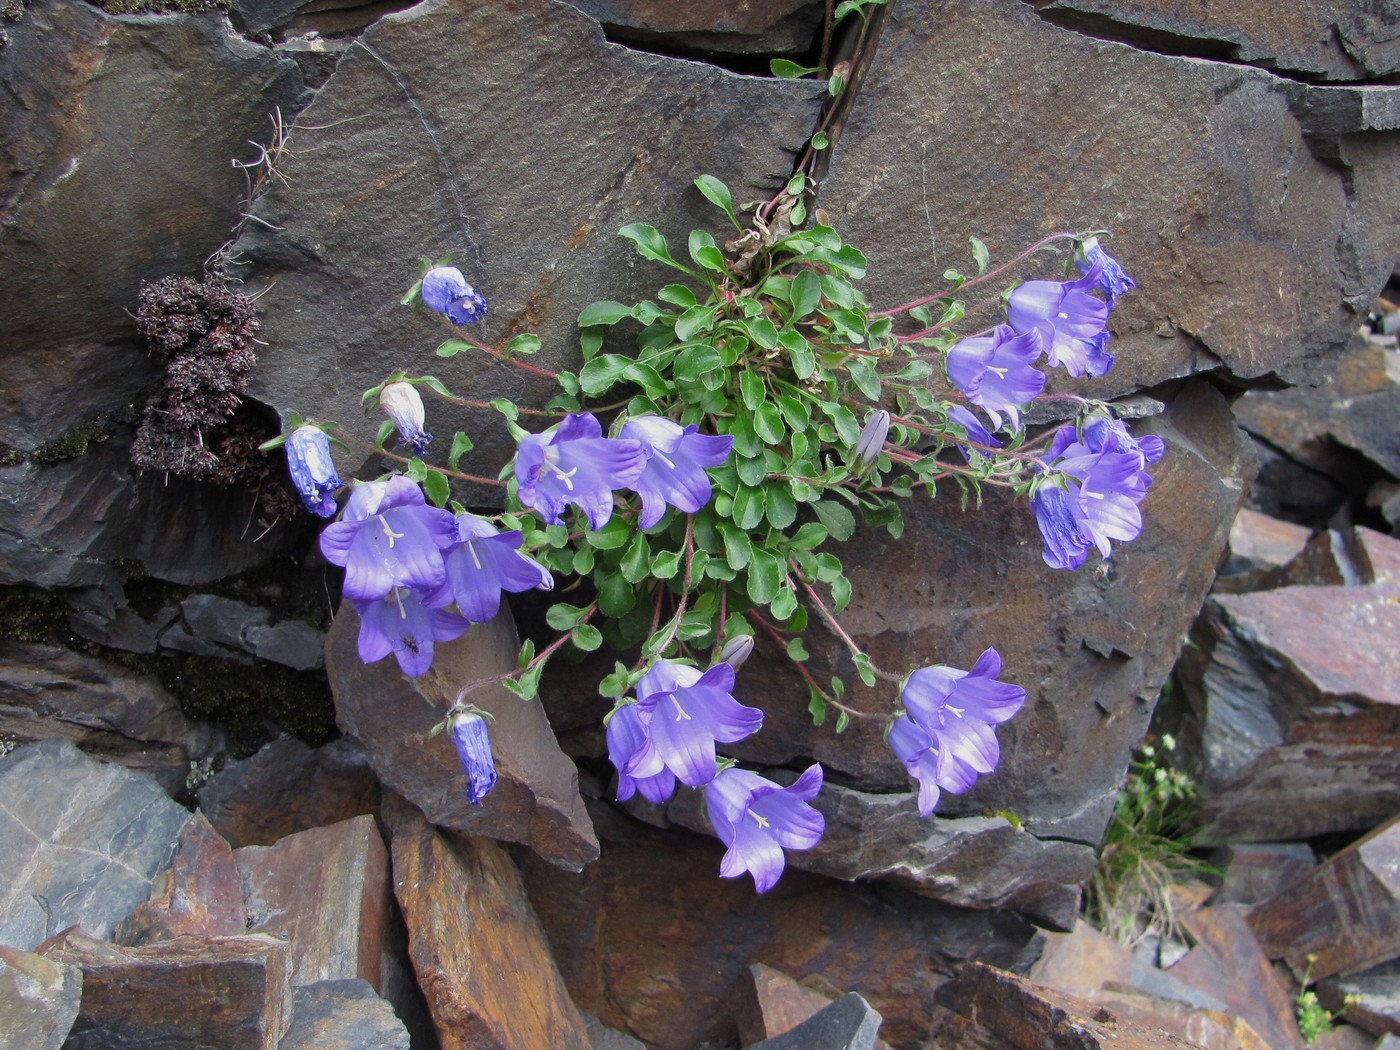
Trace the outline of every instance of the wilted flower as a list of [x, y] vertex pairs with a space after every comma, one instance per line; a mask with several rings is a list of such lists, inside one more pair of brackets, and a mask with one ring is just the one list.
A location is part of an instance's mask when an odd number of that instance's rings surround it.
[[402, 443], [411, 446], [418, 455], [423, 455], [433, 436], [424, 431], [425, 411], [421, 396], [414, 385], [401, 381], [387, 384], [381, 390], [378, 402], [395, 425]]
[[445, 591], [425, 599], [416, 592], [402, 588], [394, 588], [384, 598], [366, 601], [351, 600], [361, 620], [358, 642], [359, 656], [364, 663], [374, 663], [393, 652], [405, 676], [416, 677], [428, 670], [432, 663], [435, 641], [453, 641], [469, 627], [469, 620], [442, 607], [452, 599]]
[[466, 325], [481, 320], [487, 312], [486, 300], [467, 283], [460, 270], [455, 267], [445, 266], [429, 270], [424, 276], [421, 283], [421, 298], [425, 306], [434, 311], [446, 315], [455, 325]]
[[1103, 376], [1113, 364], [1113, 356], [1105, 351], [1110, 338], [1105, 326], [1109, 310], [1107, 304], [1088, 293], [1099, 287], [1103, 267], [1096, 264], [1079, 280], [1071, 282], [1032, 281], [1017, 286], [1008, 299], [1008, 318], [1015, 331], [1023, 334], [1033, 330], [1039, 332], [1050, 365], [1063, 367], [1072, 376]]
[[626, 703], [614, 711], [606, 721], [606, 735], [609, 759], [618, 771], [617, 802], [629, 800], [638, 791], [651, 802], [661, 804], [668, 800], [674, 792], [676, 780], [674, 773], [664, 765], [651, 775], [637, 776], [629, 772], [633, 758], [647, 747], [650, 716], [643, 716], [635, 703]]
[[647, 451], [638, 440], [604, 438], [598, 421], [590, 412], [567, 415], [564, 420], [540, 434], [527, 434], [520, 439], [514, 466], [520, 502], [536, 511], [548, 524], [559, 524], [565, 505], [574, 504], [584, 512], [594, 530], [602, 527], [611, 518], [614, 489], [635, 486], [647, 464]]
[[807, 850], [817, 845], [825, 830], [824, 816], [808, 804], [819, 793], [823, 779], [822, 767], [814, 763], [791, 785], [785, 788], [756, 774], [732, 767], [718, 774], [704, 789], [710, 818], [718, 836], [728, 848], [720, 866], [721, 877], [734, 878], [748, 871], [753, 877], [757, 893], [767, 892], [777, 881], [785, 869], [784, 849]]
[[1052, 568], [1072, 570], [1084, 564], [1091, 543], [1081, 525], [1084, 516], [1077, 499], [1077, 491], [1073, 497], [1061, 482], [1051, 479], [1038, 485], [1031, 494], [1030, 505], [1042, 537], [1044, 562]]
[[[976, 415], [969, 410], [957, 405], [947, 405], [947, 413], [949, 420], [963, 427], [966, 432], [968, 441], [989, 448], [1001, 448], [1001, 442], [997, 441], [986, 429]], [[959, 442], [958, 446], [965, 459], [971, 462], [973, 453], [987, 455], [980, 450], [970, 448], [969, 445]]]
[[485, 519], [465, 512], [455, 518], [457, 539], [461, 542], [445, 553], [447, 581], [461, 613], [472, 622], [490, 621], [498, 613], [502, 591], [516, 593], [531, 589], [553, 589], [553, 578], [545, 568], [519, 552], [523, 534], [518, 530], [500, 533]]
[[632, 755], [625, 770], [634, 778], [654, 777], [665, 765], [682, 783], [699, 787], [714, 778], [716, 770], [716, 743], [732, 743], [744, 739], [760, 728], [764, 712], [740, 704], [731, 694], [736, 672], [728, 663], [718, 663], [704, 672], [687, 665], [659, 659], [637, 683], [638, 711], [647, 734], [646, 744]]
[[467, 779], [467, 799], [470, 804], [479, 805], [495, 785], [497, 778], [486, 722], [481, 715], [471, 711], [459, 710], [453, 712], [449, 718], [447, 732], [457, 752]]
[[697, 425], [682, 426], [668, 419], [654, 415], [637, 417], [626, 421], [620, 432], [620, 438], [638, 441], [645, 447], [647, 458], [641, 475], [629, 485], [641, 498], [642, 506], [638, 524], [641, 529], [649, 528], [660, 520], [668, 504], [686, 513], [696, 513], [709, 502], [712, 490], [711, 481], [703, 468], [720, 466], [732, 450], [733, 438], [729, 436], [712, 436], [699, 434]]
[[1076, 265], [1082, 274], [1088, 274], [1096, 265], [1099, 269], [1097, 288], [1106, 294], [1110, 310], [1115, 305], [1117, 297], [1126, 291], [1136, 288], [1136, 282], [1127, 275], [1120, 264], [1100, 246], [1097, 237], [1090, 237], [1081, 244], [1081, 253], [1076, 259]]
[[330, 454], [328, 438], [320, 428], [309, 424], [298, 428], [288, 436], [285, 444], [289, 471], [295, 488], [309, 511], [322, 517], [333, 517], [337, 509], [333, 493], [343, 485]]
[[752, 635], [737, 635], [727, 640], [719, 655], [719, 660], [727, 664], [737, 671], [753, 652], [755, 643]]
[[361, 485], [352, 492], [340, 521], [328, 525], [320, 537], [320, 547], [328, 562], [345, 568], [344, 595], [361, 602], [382, 599], [396, 587], [408, 587], [428, 594], [443, 585], [446, 573], [441, 550], [457, 542], [456, 524], [450, 512], [427, 506], [420, 487], [400, 474], [387, 479]]
[[869, 470], [875, 465], [883, 451], [891, 420], [889, 412], [885, 410], [876, 410], [869, 414], [859, 434], [852, 452], [849, 466], [854, 473], [861, 474]]
[[1005, 413], [1013, 429], [1020, 426], [1020, 410], [1041, 394], [1046, 381], [1045, 374], [1032, 366], [1043, 354], [1047, 342], [1039, 330], [1031, 327], [1018, 336], [1010, 325], [996, 325], [990, 335], [963, 339], [948, 351], [945, 364], [950, 381], [967, 396], [969, 401], [986, 411], [995, 430], [1002, 427], [1001, 413]]
[[939, 665], [918, 669], [905, 680], [901, 698], [907, 713], [896, 718], [890, 731], [890, 747], [919, 785], [919, 805], [921, 816], [930, 816], [943, 789], [957, 795], [969, 789], [980, 775], [993, 771], [999, 759], [999, 748], [993, 727], [1012, 717], [1023, 705], [1027, 694], [1020, 687], [995, 680], [1002, 670], [999, 654], [991, 647], [983, 652], [970, 672]]

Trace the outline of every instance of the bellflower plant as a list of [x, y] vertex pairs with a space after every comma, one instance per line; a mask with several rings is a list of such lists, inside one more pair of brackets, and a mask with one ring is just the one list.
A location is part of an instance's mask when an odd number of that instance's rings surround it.
[[[361, 398], [388, 413], [366, 455], [392, 469], [358, 485], [319, 542], [328, 561], [344, 568], [343, 597], [360, 613], [360, 655], [367, 663], [393, 654], [405, 675], [423, 675], [437, 650], [498, 613], [503, 594], [550, 591], [543, 626], [529, 631], [513, 669], [462, 687], [443, 723], [463, 765], [469, 801], [480, 804], [496, 779], [484, 722], [463, 701], [468, 692], [495, 685], [530, 700], [555, 655], [609, 649], [617, 658], [596, 687], [615, 706], [603, 721], [617, 799], [666, 804], [676, 792], [703, 790], [711, 827], [726, 847], [721, 876], [751, 874], [760, 893], [775, 885], [791, 852], [817, 848], [826, 825], [814, 805], [824, 772], [814, 764], [787, 787], [738, 766], [723, 752], [763, 729], [764, 708], [746, 703], [738, 670], [754, 651], [786, 655], [804, 686], [811, 720], [842, 734], [855, 718], [887, 726], [890, 749], [916, 783], [919, 813], [931, 817], [943, 792], [966, 793], [1001, 761], [996, 729], [1025, 705], [1025, 690], [1003, 679], [997, 650], [986, 649], [968, 672], [911, 655], [903, 667], [880, 668], [840, 621], [853, 589], [837, 552], [861, 524], [901, 536], [905, 500], [955, 485], [967, 505], [992, 488], [1027, 501], [1044, 539], [1044, 562], [1068, 570], [1137, 536], [1162, 441], [1133, 434], [1108, 405], [1047, 392], [1047, 367], [1090, 378], [1107, 372], [1110, 309], [1135, 283], [1093, 234], [1054, 233], [995, 269], [981, 240], [970, 240], [974, 272], [946, 271], [941, 291], [889, 309], [874, 309], [857, 286], [868, 263], [823, 217], [807, 215], [811, 186], [804, 169], [744, 223], [724, 183], [704, 175], [694, 184], [738, 234], [724, 243], [697, 229], [679, 259], [659, 230], [639, 221], [619, 231], [644, 258], [681, 276], [638, 304], [600, 301], [582, 308], [576, 371], [554, 371], [528, 360], [543, 344], [528, 332], [489, 344], [462, 330], [485, 316], [485, 303], [454, 265], [426, 263], [404, 302], [444, 315], [440, 360], [476, 353], [520, 372], [527, 393], [485, 400], [455, 395], [438, 377], [395, 371]], [[426, 394], [448, 410], [501, 421], [515, 454], [469, 473], [474, 442], [462, 429], [428, 462]], [[294, 481], [312, 512], [333, 515], [336, 478], [321, 427], [297, 423], [285, 441]], [[803, 637], [816, 624], [831, 632], [849, 662], [810, 659]], [[1069, 279], [1013, 274], [1058, 251]], [[900, 682], [899, 707], [880, 692], [882, 682]], [[546, 382], [555, 392], [548, 400], [530, 397]], [[965, 338], [952, 327], [975, 317]], [[387, 446], [397, 429], [403, 454]]]

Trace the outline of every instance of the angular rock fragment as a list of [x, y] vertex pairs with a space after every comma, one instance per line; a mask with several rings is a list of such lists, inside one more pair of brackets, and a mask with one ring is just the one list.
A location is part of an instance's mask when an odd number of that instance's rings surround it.
[[1311, 530], [1244, 507], [1239, 512], [1231, 528], [1229, 542], [1229, 558], [1217, 576], [1212, 589], [1213, 593], [1241, 593], [1254, 590], [1260, 579], [1271, 570], [1282, 568], [1301, 552], [1311, 537]]
[[21, 748], [0, 759], [0, 920], [0, 943], [28, 950], [62, 929], [79, 924], [103, 937], [149, 896], [151, 879], [170, 863], [178, 839], [190, 816], [151, 779], [87, 757], [66, 741], [47, 740]]
[[1395, 959], [1348, 977], [1333, 978], [1318, 983], [1317, 992], [1319, 999], [1326, 1008], [1345, 1017], [1348, 1022], [1376, 1036], [1391, 1034], [1400, 1036], [1400, 959]]
[[160, 646], [195, 654], [249, 662], [251, 656], [302, 671], [314, 670], [323, 665], [324, 633], [304, 622], [295, 620], [273, 622], [270, 611], [246, 603], [211, 595], [193, 595], [180, 603], [182, 622], [161, 633]]
[[807, 51], [822, 21], [822, 5], [811, 0], [771, 0], [763, 5], [733, 0], [702, 0], [679, 5], [663, 0], [567, 0], [570, 5], [593, 17], [624, 42], [634, 42], [640, 48], [650, 41], [658, 50], [693, 49], [706, 52], [729, 52], [766, 54]]
[[597, 841], [579, 795], [576, 768], [561, 752], [540, 704], [523, 701], [497, 683], [472, 692], [470, 701], [495, 716], [489, 731], [499, 780], [483, 805], [473, 806], [467, 800], [461, 764], [446, 734], [429, 738], [430, 729], [444, 719], [459, 690], [515, 669], [518, 644], [508, 610], [489, 623], [473, 625], [460, 640], [438, 645], [432, 669], [417, 679], [405, 679], [393, 659], [367, 665], [360, 661], [357, 648], [358, 618], [347, 601], [337, 616], [327, 642], [327, 668], [336, 701], [338, 725], [364, 745], [372, 767], [386, 786], [404, 795], [439, 826], [526, 844], [557, 865], [575, 870], [598, 855]]
[[60, 1050], [78, 1014], [82, 991], [82, 971], [77, 967], [56, 962], [43, 956], [0, 945], [0, 1031], [12, 1046], [29, 1050]]
[[247, 929], [242, 886], [232, 851], [201, 813], [196, 812], [182, 832], [171, 867], [154, 880], [150, 899], [139, 906], [117, 926], [112, 939], [117, 943], [132, 947], [184, 935], [195, 936], [239, 935]]
[[295, 989], [293, 1021], [278, 1046], [278, 1050], [410, 1050], [409, 1034], [388, 1003], [375, 994], [374, 989], [362, 979], [322, 981]]
[[275, 1050], [292, 1017], [293, 997], [283, 946], [278, 939], [260, 934], [213, 938], [183, 937], [125, 949], [93, 938], [73, 927], [41, 944], [39, 953], [59, 962], [80, 966], [83, 972], [82, 1005], [66, 1045], [71, 1050], [104, 1050], [125, 1046], [195, 1046], [212, 1050]]
[[[829, 995], [800, 984], [780, 971], [759, 963], [749, 967], [748, 979], [740, 982], [740, 1004], [737, 1010], [740, 1042], [746, 1047], [756, 1044], [767, 1045], [784, 1035], [797, 1035], [796, 1030], [808, 1020], [835, 1003]], [[885, 1050], [884, 1042], [877, 1039], [872, 1044], [878, 1050]], [[869, 1007], [866, 1003], [861, 1011], [857, 1011], [857, 1023]], [[876, 1020], [874, 1028], [878, 1028], [878, 1015]]]
[[1317, 858], [1307, 843], [1260, 843], [1256, 844], [1234, 844], [1223, 847], [1212, 855], [1210, 862], [1220, 873], [1221, 884], [1211, 898], [1211, 904], [1231, 903], [1254, 905], [1270, 899], [1316, 866]]
[[858, 993], [850, 993], [831, 1003], [791, 1030], [749, 1046], [746, 1050], [874, 1050], [879, 1044], [877, 1036], [882, 1018]]
[[549, 1047], [561, 1050], [591, 1050], [587, 1030], [559, 975], [543, 932], [514, 864], [501, 847], [483, 838], [467, 838], [433, 828], [414, 807], [393, 796], [386, 798], [384, 815], [391, 833], [395, 890], [409, 929], [411, 958], [444, 1050], [490, 1047], [513, 1050]]

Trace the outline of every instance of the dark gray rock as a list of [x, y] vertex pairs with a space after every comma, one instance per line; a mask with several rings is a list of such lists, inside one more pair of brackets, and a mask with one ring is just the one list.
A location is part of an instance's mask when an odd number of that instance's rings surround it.
[[606, 26], [626, 43], [637, 33], [643, 41], [655, 41], [658, 47], [683, 48], [709, 52], [729, 52], [765, 54], [806, 51], [822, 24], [823, 4], [809, 0], [775, 0], [757, 5], [743, 0], [701, 0], [678, 4], [665, 0], [564, 0]]
[[[643, 53], [606, 42], [597, 23], [570, 7], [538, 0], [495, 5], [438, 0], [383, 18], [362, 35], [297, 123], [329, 130], [294, 131], [285, 169], [294, 189], [277, 188], [259, 203], [257, 215], [278, 230], [251, 222], [238, 243], [251, 263], [250, 286], [268, 289], [258, 304], [268, 347], [252, 380], [252, 394], [283, 411], [346, 421], [363, 391], [397, 368], [438, 374], [448, 386], [471, 398], [506, 397], [523, 405], [540, 404], [554, 393], [548, 381], [471, 354], [443, 363], [431, 352], [453, 329], [437, 314], [414, 314], [397, 303], [417, 275], [417, 260], [454, 253], [468, 280], [487, 297], [492, 313], [469, 334], [490, 344], [521, 331], [537, 332], [545, 346], [533, 363], [551, 369], [577, 364], [577, 312], [593, 300], [641, 298], [669, 280], [666, 267], [641, 262], [616, 230], [639, 219], [658, 225], [681, 255], [692, 226], [719, 229], [724, 220], [691, 185], [706, 171], [729, 182], [739, 202], [772, 194], [814, 125], [823, 85], [738, 76], [711, 66]], [[460, 410], [434, 400], [429, 406], [428, 429], [443, 436], [460, 426], [477, 442], [468, 470], [492, 476], [514, 446], [493, 411]]]
[[[1308, 151], [1309, 126], [1295, 114], [1294, 82], [1246, 67], [1149, 53], [1049, 25], [1026, 4], [979, 0], [918, 0], [893, 6], [823, 183], [819, 202], [871, 262], [866, 291], [879, 306], [890, 307], [939, 291], [945, 267], [970, 268], [969, 233], [986, 240], [996, 264], [1053, 231], [1111, 228], [1109, 246], [1140, 285], [1114, 311], [1118, 361], [1110, 375], [1083, 389], [1112, 394], [1206, 369], [1222, 368], [1238, 377], [1320, 378], [1359, 325], [1393, 266], [1394, 238], [1388, 217], [1397, 211], [1397, 139], [1388, 133], [1351, 136], [1321, 159]], [[975, 318], [993, 319], [992, 302]]]
[[151, 879], [170, 863], [180, 834], [190, 816], [150, 779], [87, 757], [66, 741], [50, 740], [22, 747], [0, 760], [0, 891], [0, 943], [29, 950], [59, 931], [78, 923], [100, 938], [109, 935], [117, 923], [149, 897]]
[[28, 1050], [60, 1050], [77, 1016], [82, 992], [82, 971], [78, 968], [0, 944], [0, 1029], [11, 1046]]
[[780, 1035], [750, 1045], [746, 1050], [876, 1050], [878, 1031], [883, 1018], [859, 993], [848, 993], [794, 1028]]
[[1395, 959], [1348, 977], [1334, 978], [1320, 982], [1317, 989], [1318, 997], [1328, 1009], [1344, 1016], [1346, 1021], [1376, 1036], [1389, 1034], [1400, 1035], [1400, 959]]
[[408, 1033], [388, 1002], [378, 996], [366, 981], [357, 979], [322, 981], [296, 988], [293, 1018], [290, 1026], [278, 1045], [278, 1050], [409, 1050], [410, 1044]]
[[299, 670], [313, 670], [323, 665], [324, 633], [302, 621], [273, 622], [269, 611], [247, 603], [212, 595], [193, 595], [180, 603], [182, 621], [160, 635], [159, 646], [180, 651], [250, 663], [253, 656]]
[[191, 764], [212, 759], [221, 749], [221, 735], [211, 726], [188, 719], [175, 700], [153, 676], [136, 673], [109, 662], [53, 646], [0, 641], [0, 732], [20, 743], [55, 738], [68, 740], [89, 754], [151, 776], [172, 796], [184, 789]]

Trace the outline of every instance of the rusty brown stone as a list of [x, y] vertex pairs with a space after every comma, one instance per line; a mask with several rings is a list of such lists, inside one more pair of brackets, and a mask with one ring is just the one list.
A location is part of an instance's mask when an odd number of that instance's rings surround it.
[[1356, 973], [1400, 955], [1400, 817], [1396, 817], [1323, 862], [1315, 870], [1251, 912], [1248, 921], [1264, 951], [1272, 959], [1282, 958], [1300, 979], [1305, 973], [1313, 980]]
[[327, 641], [327, 671], [335, 697], [338, 725], [364, 745], [371, 764], [383, 784], [407, 798], [438, 826], [525, 844], [558, 865], [575, 870], [598, 855], [598, 844], [578, 791], [576, 767], [561, 751], [540, 703], [523, 701], [497, 683], [471, 692], [471, 702], [495, 716], [488, 729], [499, 780], [481, 806], [468, 803], [461, 764], [446, 733], [430, 738], [430, 730], [444, 719], [459, 690], [472, 683], [515, 669], [519, 643], [507, 609], [490, 623], [473, 625], [458, 641], [437, 645], [433, 666], [421, 678], [405, 679], [393, 659], [367, 665], [359, 659], [357, 645], [359, 621], [348, 601], [342, 604]]
[[82, 990], [82, 973], [80, 969], [39, 955], [0, 944], [0, 1032], [12, 1046], [26, 1050], [60, 1050], [78, 1014]]
[[1306, 843], [1262, 843], [1258, 844], [1236, 844], [1223, 847], [1212, 855], [1211, 863], [1221, 874], [1220, 884], [1211, 899], [1211, 904], [1232, 903], [1255, 905], [1269, 899], [1285, 888], [1289, 883], [1311, 871], [1317, 864], [1317, 857]]
[[1229, 557], [1212, 587], [1214, 593], [1243, 593], [1254, 589], [1263, 576], [1271, 570], [1281, 569], [1303, 550], [1312, 534], [1308, 528], [1244, 507], [1239, 512], [1231, 528], [1229, 540]]
[[395, 890], [409, 929], [411, 957], [443, 1050], [591, 1050], [586, 1025], [565, 988], [517, 869], [502, 847], [487, 839], [456, 835], [433, 827], [416, 808], [393, 795], [385, 798], [384, 815], [391, 834]]
[[[836, 1000], [821, 990], [801, 984], [777, 969], [757, 962], [748, 968], [747, 979], [741, 979], [736, 1014], [740, 1042], [745, 1046], [778, 1036], [793, 1029]], [[876, 1041], [877, 1050], [887, 1050], [887, 1045], [881, 1040]]]
[[293, 1010], [293, 993], [283, 942], [262, 934], [207, 938], [183, 936], [138, 947], [124, 947], [93, 939], [74, 926], [40, 944], [36, 953], [83, 969], [82, 1007], [65, 1046], [71, 1050], [107, 1050], [115, 1046], [197, 1046], [205, 1050], [274, 1050], [290, 1022]]
[[201, 813], [196, 812], [182, 832], [171, 867], [154, 881], [150, 899], [119, 924], [112, 938], [118, 944], [133, 947], [184, 935], [198, 936], [239, 935], [246, 929], [242, 887], [232, 851]]

